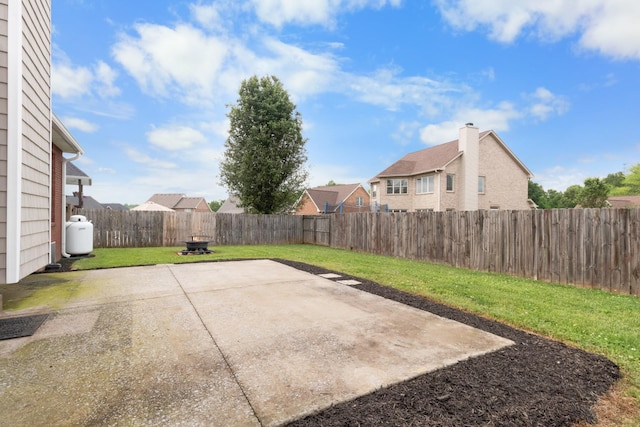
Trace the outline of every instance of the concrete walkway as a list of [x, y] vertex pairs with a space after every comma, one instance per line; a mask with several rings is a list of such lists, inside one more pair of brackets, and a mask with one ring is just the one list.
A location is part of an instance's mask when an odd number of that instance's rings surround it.
[[0, 341], [0, 424], [5, 426], [116, 425], [274, 426], [383, 387], [510, 344], [508, 340], [332, 281], [268, 260], [165, 265], [55, 274], [73, 285], [61, 305], [47, 310], [53, 313], [32, 337]]

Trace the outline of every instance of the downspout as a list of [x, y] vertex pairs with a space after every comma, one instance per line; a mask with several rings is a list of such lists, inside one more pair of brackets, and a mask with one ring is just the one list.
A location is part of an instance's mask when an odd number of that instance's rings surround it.
[[66, 251], [66, 190], [65, 192], [67, 173], [67, 163], [68, 163], [77, 159], [84, 153], [78, 151], [75, 155], [69, 158], [64, 158], [64, 154], [62, 157], [63, 158], [62, 167], [62, 188], [61, 219], [64, 219], [63, 223], [65, 227], [61, 227], [61, 254], [64, 258], [68, 258], [71, 256]]
[[442, 191], [441, 184], [441, 178], [445, 169], [436, 169], [435, 171], [436, 175], [437, 183], [434, 183], [434, 187], [437, 188], [436, 195], [436, 206], [435, 211], [437, 212], [441, 211], [441, 195]]

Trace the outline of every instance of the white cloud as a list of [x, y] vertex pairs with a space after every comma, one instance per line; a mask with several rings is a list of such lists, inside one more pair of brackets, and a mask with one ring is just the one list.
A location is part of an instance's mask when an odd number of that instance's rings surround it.
[[127, 157], [134, 162], [140, 164], [144, 165], [150, 168], [164, 170], [177, 169], [178, 165], [172, 162], [160, 159], [153, 158], [131, 146], [126, 146], [122, 148], [122, 149]]
[[338, 14], [368, 8], [372, 8], [379, 9], [388, 5], [398, 7], [402, 0], [315, 0], [311, 1], [289, 0], [249, 0], [259, 19], [276, 27], [280, 27], [288, 23], [293, 23], [301, 25], [319, 25], [330, 27], [334, 25]]
[[97, 170], [98, 173], [103, 173], [111, 175], [115, 175], [116, 174], [116, 170], [112, 168], [104, 167], [99, 167]]
[[213, 83], [228, 53], [228, 46], [223, 40], [210, 36], [189, 25], [181, 24], [173, 28], [152, 24], [139, 24], [135, 26], [136, 36], [122, 35], [112, 49], [113, 56], [136, 80], [145, 93], [157, 96], [180, 96], [184, 102], [195, 102], [199, 99], [210, 98], [213, 94]]
[[201, 25], [206, 28], [213, 29], [220, 29], [224, 28], [226, 24], [223, 15], [223, 9], [226, 5], [225, 2], [217, 2], [219, 3], [205, 4], [190, 4], [189, 7], [193, 18]]
[[468, 31], [473, 31], [479, 28], [489, 27], [489, 37], [500, 42], [510, 43], [523, 34], [532, 35], [542, 40], [554, 40], [578, 33], [580, 48], [597, 51], [606, 56], [622, 59], [640, 59], [640, 26], [636, 25], [640, 18], [640, 2], [633, 0], [521, 0], [517, 1], [507, 0], [434, 0], [445, 20], [455, 28]]
[[114, 82], [117, 77], [117, 73], [107, 64], [100, 60], [95, 67], [95, 80], [97, 84], [96, 92], [103, 98], [107, 98], [116, 96], [121, 94], [120, 89], [114, 85]]
[[473, 108], [461, 109], [454, 115], [454, 119], [435, 124], [431, 124], [426, 126], [420, 130], [420, 137], [423, 142], [429, 145], [435, 145], [457, 139], [459, 130], [466, 123], [472, 122], [482, 130], [486, 130], [491, 129], [497, 132], [509, 130], [509, 121], [522, 117], [522, 113], [518, 111], [512, 103], [506, 102], [502, 102], [494, 108], [483, 109], [481, 108]]
[[576, 168], [568, 168], [557, 166], [556, 167], [548, 168], [538, 172], [534, 172], [534, 181], [542, 186], [546, 190], [552, 189], [558, 191], [565, 191], [568, 186], [575, 185], [581, 185], [588, 176], [584, 169]]
[[68, 129], [75, 129], [87, 133], [92, 133], [96, 132], [99, 128], [99, 126], [86, 120], [74, 117], [66, 117], [61, 120]]
[[416, 132], [418, 132], [420, 127], [420, 123], [416, 121], [410, 122], [401, 122], [398, 126], [396, 132], [392, 134], [392, 138], [400, 144], [405, 145], [409, 144], [413, 139]]
[[499, 103], [495, 106], [490, 108], [473, 106], [473, 98], [469, 97], [458, 102], [461, 106], [451, 108], [447, 111], [453, 111], [451, 119], [438, 123], [427, 125], [420, 130], [420, 140], [429, 145], [435, 145], [456, 139], [458, 135], [458, 129], [468, 122], [472, 122], [482, 130], [492, 129], [497, 132], [509, 130], [511, 121], [532, 118], [539, 121], [546, 120], [553, 115], [561, 115], [568, 111], [570, 105], [564, 96], [555, 94], [543, 87], [539, 87], [532, 93], [524, 96], [525, 100], [529, 105], [519, 107], [512, 102], [504, 101]]
[[331, 181], [342, 184], [362, 183], [367, 189], [366, 181], [373, 177], [358, 176], [353, 174], [354, 168], [350, 165], [322, 164], [309, 164], [309, 170], [308, 187], [324, 186]]
[[535, 118], [543, 121], [553, 114], [561, 115], [565, 113], [569, 110], [570, 105], [566, 98], [562, 96], [556, 95], [544, 87], [538, 87], [534, 93], [528, 96], [528, 97], [534, 101], [530, 108], [530, 114]]
[[52, 90], [53, 94], [65, 99], [74, 98], [78, 98], [91, 92], [91, 84], [93, 81], [93, 74], [87, 67], [75, 67], [68, 63], [58, 63], [54, 62], [52, 68]]
[[96, 96], [102, 99], [110, 98], [120, 94], [120, 89], [114, 84], [118, 74], [108, 65], [103, 60], [89, 66], [74, 65], [64, 52], [55, 46], [53, 48], [51, 78], [52, 93], [64, 100], [75, 100], [89, 96]]
[[206, 137], [199, 131], [190, 127], [181, 125], [171, 125], [169, 126], [160, 128], [156, 128], [146, 133], [148, 141], [155, 146], [168, 150], [185, 150], [199, 143], [203, 143], [207, 141]]
[[402, 105], [416, 105], [421, 107], [424, 113], [431, 115], [437, 114], [451, 103], [450, 97], [455, 93], [459, 95], [470, 90], [464, 85], [457, 85], [442, 81], [433, 80], [425, 77], [415, 76], [403, 77], [399, 76], [400, 70], [396, 69], [381, 69], [369, 76], [361, 76], [345, 73], [340, 80], [344, 91], [363, 102], [383, 107], [391, 111], [398, 111]]

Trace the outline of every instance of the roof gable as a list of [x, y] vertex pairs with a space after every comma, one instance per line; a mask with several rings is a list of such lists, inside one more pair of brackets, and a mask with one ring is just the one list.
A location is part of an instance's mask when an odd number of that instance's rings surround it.
[[533, 177], [533, 174], [524, 164], [510, 149], [493, 130], [489, 130], [484, 132], [480, 134], [480, 144], [484, 138], [490, 135], [493, 136], [494, 139], [501, 147], [524, 172], [531, 178]]
[[165, 194], [155, 194], [147, 200], [166, 207], [172, 209], [179, 203], [181, 199], [185, 197], [185, 194], [173, 193], [169, 193]]
[[195, 209], [202, 203], [206, 203], [205, 199], [201, 197], [182, 197], [173, 208], [176, 209]]
[[[396, 177], [413, 176], [426, 173], [441, 171], [451, 162], [463, 154], [459, 149], [459, 140], [454, 140], [449, 142], [413, 152], [406, 155], [378, 174], [368, 182], [376, 182], [379, 178], [392, 177]], [[489, 135], [493, 136], [495, 140], [520, 167], [531, 177], [533, 176], [530, 170], [522, 163], [493, 130], [489, 130], [479, 133], [479, 144]]]
[[234, 196], [229, 196], [223, 203], [220, 207], [215, 213], [228, 213], [235, 214], [244, 213], [244, 208], [239, 207], [238, 205], [240, 202], [238, 198]]
[[358, 183], [354, 184], [338, 185], [316, 187], [305, 190], [305, 191], [318, 210], [323, 210], [327, 204], [333, 208], [343, 202], [356, 191], [358, 187], [362, 187], [362, 185]]
[[[91, 196], [86, 196], [82, 195], [82, 207], [85, 209], [105, 209], [105, 207]], [[67, 205], [79, 206], [79, 201], [78, 196], [66, 196], [66, 201]]]
[[410, 176], [442, 169], [449, 163], [459, 155], [458, 146], [458, 141], [456, 140], [410, 153], [406, 155], [378, 174], [376, 177]]

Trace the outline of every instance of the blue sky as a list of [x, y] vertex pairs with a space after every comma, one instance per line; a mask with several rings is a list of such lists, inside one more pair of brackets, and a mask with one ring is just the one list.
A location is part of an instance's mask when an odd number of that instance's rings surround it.
[[340, 183], [363, 183], [407, 153], [458, 138], [458, 128], [471, 121], [482, 130], [493, 129], [535, 175], [533, 180], [547, 189], [562, 190], [589, 177], [602, 177], [640, 162], [640, 14], [638, 0], [431, 0], [253, 0], [187, 1], [55, 0], [52, 6], [53, 39], [52, 68], [53, 109], [86, 151], [76, 164], [93, 178], [93, 185], [84, 191], [101, 202], [142, 203], [155, 193], [183, 193], [216, 201], [227, 197], [227, 190], [219, 184], [219, 167], [228, 128], [227, 105], [235, 103], [240, 82], [251, 76], [279, 76], [303, 117], [308, 156], [309, 186], [324, 185], [330, 180]]

